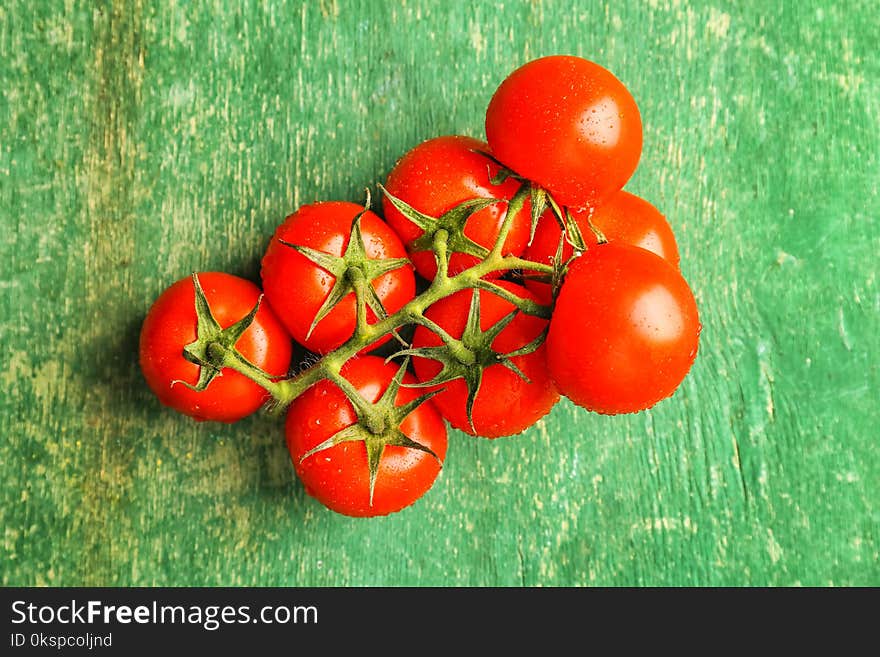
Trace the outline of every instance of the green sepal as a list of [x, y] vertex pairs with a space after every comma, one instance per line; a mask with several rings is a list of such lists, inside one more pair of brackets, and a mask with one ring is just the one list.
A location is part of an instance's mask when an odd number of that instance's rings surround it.
[[465, 363], [458, 359], [450, 350], [446, 344], [438, 346], [404, 349], [392, 355], [391, 358], [399, 356], [411, 356], [434, 359], [441, 364], [441, 370], [433, 377], [427, 381], [408, 384], [407, 387], [420, 388], [437, 388], [434, 393], [443, 392], [443, 385], [462, 378], [466, 386], [468, 393], [466, 400], [466, 410], [469, 424], [472, 431], [477, 433], [473, 422], [473, 407], [482, 383], [483, 372], [485, 366], [477, 363]]
[[552, 206], [562, 221], [561, 211], [558, 205], [547, 190], [534, 182], [515, 172], [488, 152], [476, 149], [471, 150], [494, 163], [498, 168], [497, 174], [489, 177], [490, 184], [499, 185], [509, 179], [513, 179], [529, 185], [529, 190], [531, 206], [531, 219], [529, 245], [533, 242], [538, 221], [548, 206]]
[[525, 345], [513, 351], [506, 353], [501, 361], [502, 364], [522, 378], [527, 383], [531, 383], [530, 379], [518, 367], [511, 359], [515, 357], [528, 355], [535, 352], [545, 342], [549, 329], [549, 324], [542, 332], [531, 341]]
[[199, 377], [195, 385], [179, 379], [173, 380], [171, 383], [172, 386], [179, 383], [192, 390], [197, 392], [201, 392], [205, 390], [214, 378], [222, 375], [221, 370], [206, 363], [194, 363], [199, 365]]
[[250, 362], [236, 350], [235, 345], [247, 329], [252, 324], [261, 304], [263, 296], [259, 297], [256, 304], [247, 315], [225, 329], [222, 328], [213, 315], [201, 285], [197, 274], [193, 272], [192, 277], [194, 286], [195, 298], [194, 302], [197, 325], [196, 329], [197, 335], [196, 340], [186, 345], [183, 350], [183, 358], [200, 367], [198, 380], [195, 385], [181, 380], [172, 381], [172, 385], [180, 383], [197, 392], [204, 391], [214, 378], [222, 375], [223, 359], [227, 352], [233, 352], [235, 357], [257, 370], [257, 366]]
[[568, 208], [565, 208], [564, 215], [564, 233], [568, 242], [575, 251], [581, 252], [587, 249], [586, 243], [579, 227], [573, 218]]
[[368, 402], [354, 390], [350, 394], [358, 394], [358, 399], [351, 399], [358, 421], [354, 424], [341, 430], [307, 452], [300, 458], [300, 462], [317, 453], [345, 442], [363, 442], [366, 448], [369, 474], [369, 502], [372, 507], [379, 465], [386, 446], [397, 446], [420, 451], [430, 454], [442, 465], [442, 461], [433, 450], [407, 436], [399, 428], [404, 419], [418, 407], [440, 391], [430, 391], [398, 407], [395, 402], [408, 366], [407, 358], [395, 374], [382, 396], [374, 403]]
[[552, 308], [538, 303], [530, 299], [520, 297], [490, 280], [480, 279], [474, 283], [475, 287], [488, 291], [516, 306], [518, 310], [526, 314], [546, 319], [550, 319], [552, 312]]
[[[396, 258], [374, 259], [368, 258], [360, 223], [366, 209], [353, 218], [347, 247], [342, 256], [336, 256], [310, 247], [279, 240], [283, 244], [295, 250], [334, 277], [334, 284], [315, 316], [306, 335], [307, 340], [319, 322], [325, 318], [337, 305], [351, 293], [355, 294], [359, 303], [365, 303], [379, 319], [385, 319], [387, 313], [371, 282], [377, 278], [406, 265], [410, 262], [407, 258]], [[359, 271], [366, 284], [361, 286], [356, 283], [355, 271]]]
[[315, 264], [329, 273], [333, 275], [338, 279], [344, 274], [344, 267], [340, 268], [342, 261], [340, 257], [318, 250], [308, 246], [295, 244], [279, 238], [279, 242], [284, 245], [295, 250]]
[[309, 450], [300, 457], [300, 462], [317, 453], [342, 443], [352, 441], [360, 441], [365, 440], [361, 433], [367, 429], [356, 423], [345, 428], [334, 434], [313, 448]]
[[561, 235], [552, 261], [553, 271], [549, 277], [546, 277], [541, 281], [550, 284], [554, 301], [558, 294], [570, 264], [581, 254], [576, 251], [567, 259], [563, 260], [564, 246], [568, 241], [567, 235], [564, 231]]
[[516, 180], [528, 186], [531, 211], [530, 233], [528, 242], [530, 246], [534, 239], [538, 221], [552, 200], [547, 190], [512, 170], [489, 153], [474, 148], [472, 151], [488, 159], [498, 167], [497, 174], [489, 176], [489, 180], [492, 185], [500, 185], [509, 179]]
[[501, 366], [502, 365], [513, 372], [526, 382], [528, 384], [532, 383], [528, 377], [514, 362], [507, 358], [500, 361]]
[[558, 294], [560, 288], [568, 267], [568, 261], [564, 262], [563, 260], [564, 246], [566, 242], [566, 234], [564, 230], [560, 235], [553, 261], [553, 271], [549, 281], [551, 286], [551, 293], [554, 300]]
[[599, 228], [592, 220], [593, 212], [591, 211], [587, 219], [588, 226], [593, 233], [597, 240], [597, 244], [601, 245], [607, 243], [607, 239], [603, 232]]
[[530, 234], [528, 244], [531, 245], [534, 239], [538, 222], [548, 206], [548, 194], [545, 189], [532, 183], [530, 186], [530, 201], [531, 213]]
[[503, 199], [487, 198], [477, 198], [465, 200], [437, 217], [420, 212], [401, 199], [397, 198], [380, 185], [383, 192], [393, 206], [411, 222], [423, 231], [421, 235], [407, 245], [411, 251], [429, 251], [433, 249], [435, 234], [441, 230], [448, 231], [448, 251], [467, 254], [482, 260], [488, 256], [489, 250], [473, 241], [464, 234], [465, 225], [472, 215], [490, 206], [504, 201]]
[[493, 186], [497, 186], [503, 184], [506, 180], [511, 179], [519, 179], [511, 170], [501, 167], [495, 175], [490, 175], [488, 179]]
[[[526, 375], [512, 362], [510, 358], [531, 353], [541, 344], [534, 341], [510, 353], [499, 353], [492, 348], [492, 343], [521, 310], [516, 309], [504, 316], [484, 331], [481, 326], [480, 293], [474, 288], [465, 325], [460, 339], [453, 338], [445, 332], [440, 336], [444, 343], [436, 346], [408, 348], [397, 352], [388, 358], [401, 356], [429, 358], [442, 364], [440, 371], [430, 380], [407, 385], [407, 387], [437, 387], [461, 378], [467, 387], [466, 409], [469, 426], [477, 434], [473, 421], [473, 408], [481, 387], [484, 369], [499, 364], [506, 367], [528, 382]], [[429, 322], [426, 327], [431, 328]]]
[[424, 388], [440, 386], [460, 378], [467, 380], [468, 373], [475, 369], [479, 369], [474, 363], [468, 364], [463, 362], [451, 353], [448, 346], [444, 344], [438, 346], [409, 348], [401, 350], [389, 356], [388, 360], [402, 356], [427, 358], [438, 361], [442, 366], [440, 371], [428, 381], [407, 384], [406, 387], [417, 388]]
[[507, 166], [490, 153], [479, 149], [470, 149], [470, 151], [483, 157], [495, 164], [498, 168], [498, 172], [493, 176], [489, 177], [490, 184], [499, 185], [508, 179], [513, 179], [522, 182], [528, 182], [525, 178]]
[[572, 246], [575, 251], [581, 252], [586, 250], [587, 246], [579, 227], [572, 217], [568, 207], [563, 208], [559, 206], [551, 194], [545, 191], [545, 198], [547, 203], [550, 207], [555, 218], [564, 235], [567, 242]]

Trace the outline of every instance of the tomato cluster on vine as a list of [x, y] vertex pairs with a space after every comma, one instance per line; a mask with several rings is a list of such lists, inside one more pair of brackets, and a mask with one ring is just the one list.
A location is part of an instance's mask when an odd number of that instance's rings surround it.
[[[293, 465], [307, 492], [334, 511], [351, 516], [385, 515], [411, 505], [433, 485], [448, 451], [447, 426], [485, 439], [516, 435], [540, 421], [563, 396], [587, 410], [603, 414], [634, 413], [673, 395], [695, 360], [701, 327], [693, 294], [679, 270], [679, 252], [672, 228], [654, 204], [622, 189], [636, 169], [642, 150], [642, 120], [632, 95], [612, 73], [592, 62], [572, 55], [535, 59], [511, 73], [497, 88], [486, 110], [486, 141], [458, 134], [430, 138], [401, 156], [383, 183], [380, 217], [369, 205], [326, 200], [299, 207], [278, 226], [262, 259], [261, 286], [223, 272], [199, 272], [174, 283], [154, 302], [141, 328], [140, 361], [146, 381], [163, 403], [198, 420], [234, 422], [265, 406], [286, 414], [285, 434]], [[293, 341], [312, 354], [305, 364], [292, 363]]]

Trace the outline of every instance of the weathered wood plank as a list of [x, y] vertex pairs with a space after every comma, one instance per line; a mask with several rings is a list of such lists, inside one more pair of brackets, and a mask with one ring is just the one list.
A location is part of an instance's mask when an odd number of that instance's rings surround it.
[[[4, 346], [0, 456], [2, 463], [3, 584], [544, 585], [880, 585], [880, 449], [877, 442], [880, 337], [877, 256], [880, 31], [867, 2], [805, 2], [766, 14], [761, 3], [647, 2], [325, 2], [180, 4], [173, 2], [13, 2], [0, 9], [0, 217], [0, 333]], [[137, 332], [148, 305], [166, 285], [196, 269], [220, 269], [256, 278], [261, 254], [275, 225], [299, 204], [318, 199], [361, 200], [409, 146], [442, 133], [482, 135], [484, 106], [503, 75], [531, 57], [557, 52], [585, 55], [612, 69], [634, 91], [645, 122], [645, 154], [629, 189], [650, 199], [667, 214], [681, 244], [683, 272], [695, 288], [705, 327], [698, 364], [677, 395], [649, 412], [615, 419], [590, 415], [563, 401], [540, 425], [518, 437], [490, 443], [454, 433], [446, 467], [434, 489], [416, 506], [389, 518], [360, 522], [326, 512], [296, 483], [277, 421], [261, 415], [231, 427], [194, 424], [159, 407], [141, 381], [136, 361]]]

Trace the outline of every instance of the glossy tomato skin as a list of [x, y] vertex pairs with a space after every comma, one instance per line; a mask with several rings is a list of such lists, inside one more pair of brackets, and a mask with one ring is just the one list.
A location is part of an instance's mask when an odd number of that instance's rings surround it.
[[548, 369], [560, 392], [582, 407], [603, 414], [632, 413], [648, 408], [673, 394], [688, 372], [696, 356], [701, 327], [696, 304], [689, 286], [676, 268], [652, 252], [625, 243], [608, 243], [589, 249], [572, 264], [557, 298], [546, 343]]
[[536, 59], [515, 70], [498, 87], [489, 104], [486, 117], [487, 140], [495, 156], [513, 170], [549, 190], [559, 204], [573, 207], [596, 205], [609, 195], [621, 189], [636, 169], [642, 151], [642, 123], [637, 105], [627, 88], [608, 70], [588, 60], [573, 56], [561, 55]]
[[[324, 354], [343, 344], [354, 332], [356, 321], [356, 302], [354, 293], [350, 293], [323, 318], [309, 335], [309, 328], [332, 288], [336, 278], [300, 253], [280, 241], [307, 247], [341, 257], [348, 245], [352, 220], [365, 209], [357, 204], [338, 201], [326, 201], [302, 206], [277, 228], [262, 260], [261, 276], [266, 297], [295, 340], [312, 351]], [[405, 248], [395, 232], [373, 212], [366, 211], [360, 223], [367, 255], [370, 259], [407, 258]], [[415, 296], [415, 280], [412, 265], [406, 265], [375, 278], [372, 283], [387, 313], [393, 314]], [[363, 350], [368, 351], [386, 342], [390, 336], [385, 336]], [[367, 314], [369, 323], [377, 321], [374, 312], [368, 308]]]
[[[385, 186], [388, 191], [424, 214], [437, 217], [464, 201], [475, 198], [511, 199], [521, 184], [511, 178], [495, 186], [489, 180], [499, 172], [499, 167], [489, 159], [475, 152], [490, 150], [485, 142], [465, 136], [441, 136], [421, 143], [401, 157], [388, 175]], [[506, 208], [506, 203], [498, 203], [474, 213], [465, 225], [464, 234], [478, 244], [488, 249], [494, 246]], [[527, 202], [515, 219], [504, 245], [503, 253], [521, 255], [529, 238], [530, 222], [530, 206]], [[388, 199], [383, 198], [384, 218], [408, 245], [422, 234], [422, 230], [403, 216]], [[429, 281], [436, 275], [436, 261], [432, 251], [411, 251], [410, 256], [418, 273]], [[478, 258], [462, 253], [451, 253], [448, 272], [453, 275], [478, 263]]]
[[[211, 381], [205, 390], [198, 393], [175, 380], [195, 385], [199, 377], [199, 367], [184, 358], [182, 349], [197, 338], [197, 318], [195, 308], [195, 289], [191, 276], [178, 281], [163, 292], [149, 309], [141, 330], [139, 351], [141, 368], [147, 383], [163, 404], [201, 421], [210, 420], [232, 423], [255, 412], [268, 400], [268, 395], [262, 388], [239, 373], [226, 369]], [[291, 358], [292, 346], [289, 334], [264, 299], [252, 323], [237, 342], [236, 347], [246, 359], [271, 375], [279, 377], [286, 375]], [[222, 328], [226, 328], [246, 316], [256, 304], [260, 296], [260, 289], [248, 280], [220, 272], [198, 273], [199, 281], [213, 315]]]
[[[677, 244], [673, 231], [663, 214], [647, 200], [626, 191], [620, 191], [592, 211], [592, 217], [587, 209], [572, 211], [572, 216], [588, 246], [596, 245], [597, 239], [589, 225], [589, 218], [610, 242], [623, 242], [652, 251], [678, 269], [680, 260]], [[556, 219], [548, 212], [539, 219], [534, 239], [525, 252], [524, 257], [534, 262], [549, 264], [555, 255], [561, 234], [561, 230]], [[526, 285], [545, 305], [552, 302], [551, 288], [548, 283], [526, 279]], [[565, 241], [562, 254], [563, 261], [568, 260], [573, 253], [572, 246]]]
[[[345, 442], [313, 454], [303, 459], [303, 455], [343, 429], [357, 422], [354, 409], [344, 394], [334, 383], [324, 380], [311, 387], [293, 402], [288, 410], [285, 429], [288, 448], [296, 471], [308, 494], [332, 510], [348, 516], [363, 517], [385, 515], [396, 512], [412, 504], [429, 490], [438, 476], [441, 466], [437, 458], [423, 451], [399, 446], [386, 446], [379, 462], [372, 507], [369, 498], [369, 473], [365, 443], [358, 441]], [[375, 402], [387, 388], [399, 366], [374, 356], [362, 356], [351, 360], [342, 368], [342, 375], [354, 385], [367, 400]], [[447, 434], [444, 422], [429, 400], [418, 407], [403, 420], [400, 427], [406, 436], [432, 450], [441, 461], [446, 458]], [[400, 387], [395, 404], [400, 406], [418, 397], [423, 392], [412, 388]], [[404, 384], [416, 383], [415, 378], [407, 372], [403, 380]]]
[[[473, 429], [468, 421], [467, 408], [468, 388], [462, 378], [444, 384], [445, 389], [431, 400], [452, 426], [471, 435], [494, 438], [519, 434], [545, 416], [559, 399], [559, 394], [549, 376], [545, 360], [545, 344], [528, 355], [516, 356], [510, 360], [529, 378], [528, 382], [502, 364], [491, 365], [484, 370], [482, 382], [473, 407]], [[428, 308], [424, 314], [458, 340], [462, 336], [470, 307], [472, 290], [464, 290], [439, 301]], [[547, 327], [547, 320], [519, 312], [512, 321], [493, 341], [492, 348], [498, 353], [508, 353], [527, 345]], [[513, 304], [486, 290], [479, 290], [481, 329], [485, 331], [515, 309]], [[413, 363], [418, 380], [428, 383], [443, 366], [436, 360], [414, 356]], [[439, 346], [442, 342], [437, 335], [423, 326], [418, 326], [413, 337], [413, 347]], [[506, 281], [494, 281], [500, 286], [523, 298], [535, 300], [534, 296], [522, 286]]]

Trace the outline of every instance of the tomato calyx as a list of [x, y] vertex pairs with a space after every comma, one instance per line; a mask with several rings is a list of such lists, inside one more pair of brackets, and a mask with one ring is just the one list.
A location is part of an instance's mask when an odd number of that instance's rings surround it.
[[247, 368], [256, 376], [262, 376], [268, 379], [269, 375], [248, 360], [236, 349], [235, 345], [254, 320], [262, 302], [262, 295], [249, 313], [225, 329], [220, 326], [212, 312], [197, 274], [193, 272], [192, 277], [195, 293], [195, 307], [197, 322], [197, 338], [183, 348], [183, 357], [199, 367], [199, 377], [195, 385], [181, 380], [173, 380], [171, 386], [179, 383], [197, 392], [204, 391], [215, 377], [222, 375], [222, 368], [228, 365], [229, 359], [234, 359], [243, 367]]
[[[551, 288], [552, 298], [557, 296], [570, 264], [589, 248], [580, 228], [568, 208], [561, 208], [547, 192], [545, 199], [552, 211], [553, 216], [561, 229], [559, 241], [555, 252], [550, 261], [552, 272], [548, 273], [535, 273], [525, 274], [521, 277], [549, 284]], [[587, 222], [590, 229], [596, 237], [597, 245], [605, 244], [609, 240], [588, 216]], [[564, 258], [565, 244], [571, 246], [573, 253], [569, 258]]]
[[[488, 180], [494, 185], [498, 185], [511, 178], [521, 182], [520, 194], [523, 189], [528, 189], [531, 211], [531, 220], [529, 246], [534, 240], [538, 222], [548, 208], [552, 211], [553, 215], [562, 229], [566, 239], [577, 252], [585, 251], [587, 247], [579, 227], [573, 218], [568, 207], [561, 206], [547, 189], [513, 170], [489, 153], [484, 151], [475, 150], [473, 151], [492, 161], [498, 168], [497, 173]], [[599, 228], [588, 217], [587, 221], [599, 244], [607, 242], [606, 238]]]
[[573, 259], [577, 257], [577, 250], [568, 260], [563, 260], [564, 246], [567, 239], [567, 233], [563, 232], [560, 237], [552, 263], [553, 267], [553, 271], [549, 278], [549, 282], [551, 286], [552, 297], [555, 301], [560, 289], [569, 265]]
[[409, 263], [408, 258], [394, 258], [374, 259], [368, 257], [360, 223], [364, 214], [369, 208], [369, 200], [366, 208], [353, 219], [348, 243], [343, 255], [338, 256], [303, 245], [299, 245], [280, 239], [282, 244], [293, 249], [333, 276], [335, 280], [330, 292], [317, 312], [309, 328], [306, 338], [310, 337], [316, 326], [345, 298], [351, 293], [355, 293], [357, 312], [356, 334], [362, 334], [367, 324], [366, 310], [367, 306], [379, 319], [387, 318], [387, 313], [372, 283], [376, 279]]
[[[434, 393], [441, 392], [443, 385], [457, 379], [463, 379], [467, 388], [466, 412], [470, 428], [476, 433], [473, 418], [473, 408], [482, 384], [484, 369], [496, 365], [501, 365], [509, 369], [529, 384], [529, 379], [513, 361], [514, 357], [526, 355], [537, 350], [544, 341], [546, 334], [546, 329], [529, 343], [511, 352], [498, 352], [491, 346], [498, 336], [522, 310], [518, 307], [485, 330], [481, 329], [480, 295], [478, 290], [473, 289], [465, 326], [460, 339], [455, 338], [433, 321], [423, 316], [415, 321], [438, 335], [444, 344], [437, 346], [408, 348], [391, 355], [388, 360], [400, 356], [429, 358], [438, 361], [443, 367], [431, 380], [412, 384], [407, 387], [429, 387], [442, 386]], [[493, 288], [503, 289], [493, 284]]]
[[511, 169], [488, 152], [474, 149], [474, 152], [493, 162], [498, 168], [496, 174], [488, 179], [494, 185], [500, 185], [510, 178], [521, 182], [520, 193], [527, 189], [530, 202], [530, 227], [528, 245], [533, 242], [539, 219], [550, 206], [560, 216], [561, 211], [549, 192], [543, 187]]
[[433, 250], [436, 236], [442, 230], [447, 234], [446, 245], [449, 251], [467, 254], [482, 259], [488, 256], [490, 251], [464, 234], [465, 224], [472, 215], [490, 206], [504, 201], [504, 199], [488, 198], [474, 198], [461, 202], [437, 217], [420, 212], [401, 199], [394, 196], [380, 184], [379, 186], [385, 196], [403, 216], [423, 231], [421, 235], [406, 245], [411, 252]]
[[492, 153], [487, 151], [478, 149], [470, 149], [475, 153], [491, 161], [497, 168], [497, 172], [489, 178], [491, 183], [495, 185], [501, 184], [508, 179], [512, 179], [526, 183], [532, 182], [497, 159]]
[[418, 450], [430, 454], [442, 465], [442, 461], [432, 449], [410, 438], [400, 430], [400, 426], [404, 419], [422, 404], [440, 392], [440, 390], [430, 391], [398, 407], [395, 402], [408, 366], [406, 358], [377, 402], [368, 402], [349, 381], [340, 375], [330, 377], [342, 390], [351, 402], [357, 417], [357, 422], [343, 429], [308, 451], [300, 458], [300, 462], [320, 452], [345, 442], [363, 442], [366, 447], [369, 476], [369, 502], [372, 507], [379, 464], [386, 446], [395, 446]]

